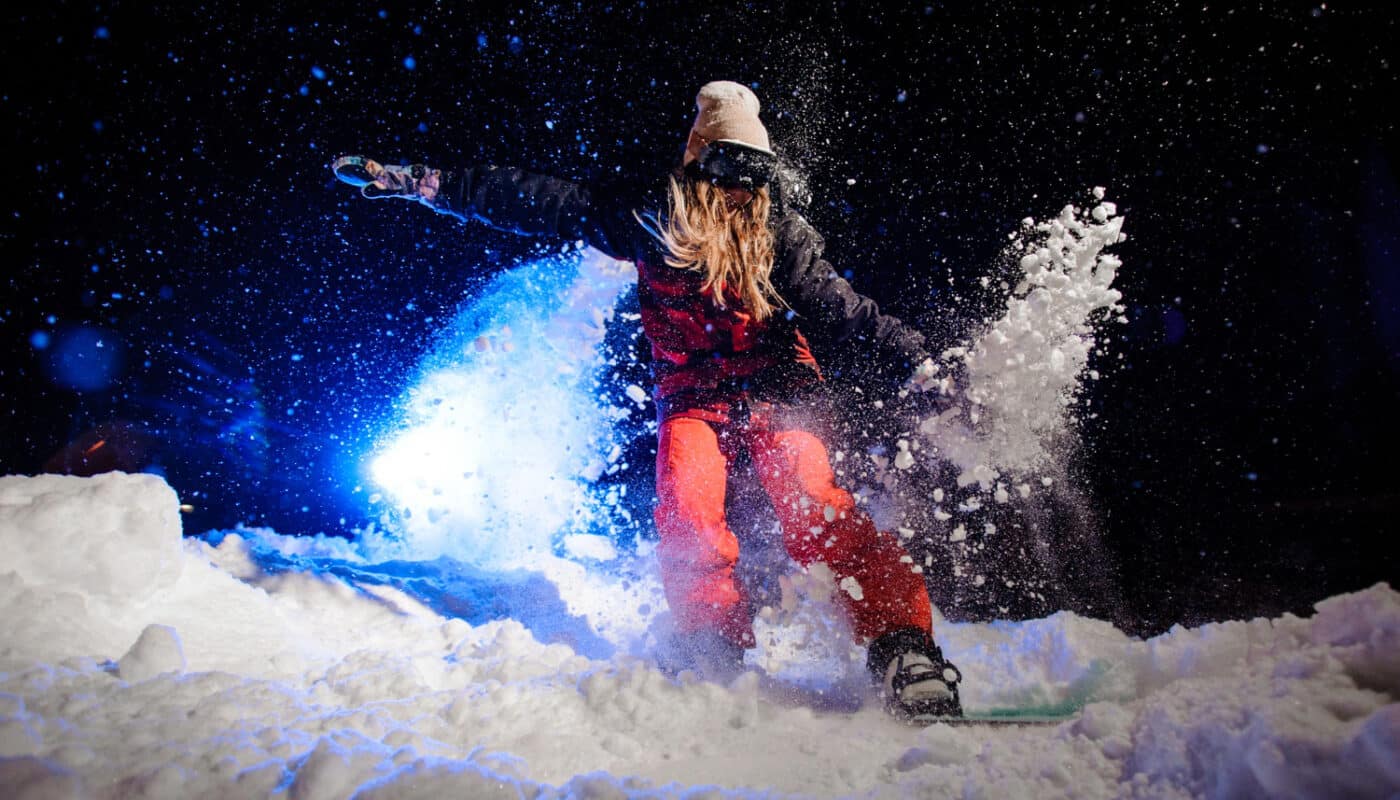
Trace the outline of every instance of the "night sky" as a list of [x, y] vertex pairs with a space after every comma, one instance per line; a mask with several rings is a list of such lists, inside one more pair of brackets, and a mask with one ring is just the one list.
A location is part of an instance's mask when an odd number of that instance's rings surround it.
[[[1184, 622], [1304, 609], [1322, 597], [1398, 577], [1393, 539], [1400, 510], [1400, 293], [1396, 13], [1353, 5], [1278, 3], [909, 4], [839, 3], [203, 4], [199, 3], [41, 3], [4, 25], [6, 152], [0, 321], [0, 474], [84, 469], [82, 454], [100, 439], [124, 457], [99, 466], [160, 470], [190, 505], [187, 532], [244, 522], [290, 533], [345, 532], [370, 516], [358, 460], [387, 423], [423, 352], [483, 280], [559, 246], [458, 223], [406, 204], [366, 203], [332, 179], [326, 164], [344, 151], [444, 166], [492, 161], [594, 182], [656, 181], [677, 158], [701, 83], [723, 77], [755, 86], [776, 145], [806, 170], [816, 198], [807, 215], [828, 240], [827, 257], [888, 310], [949, 344], [997, 306], [996, 293], [980, 287], [1022, 217], [1046, 217], [1103, 185], [1126, 219], [1120, 279], [1130, 322], [1114, 327], [1081, 411], [1083, 448], [1071, 464], [1084, 504], [1074, 525], [1092, 527], [1119, 621], [1145, 632]], [[1066, 587], [1069, 606], [1102, 586]]]

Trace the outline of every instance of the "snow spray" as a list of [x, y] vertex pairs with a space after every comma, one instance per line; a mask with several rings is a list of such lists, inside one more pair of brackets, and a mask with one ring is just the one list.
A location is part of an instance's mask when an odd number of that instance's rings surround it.
[[945, 350], [940, 359], [945, 376], [940, 390], [956, 399], [951, 408], [922, 420], [918, 430], [938, 454], [959, 467], [958, 486], [977, 483], [985, 490], [1006, 490], [999, 477], [1028, 475], [1052, 459], [1055, 447], [1070, 431], [1071, 409], [1081, 390], [1083, 377], [1098, 377], [1096, 372], [1085, 370], [1097, 342], [1094, 323], [1112, 317], [1122, 320], [1121, 293], [1111, 285], [1122, 262], [1103, 248], [1125, 240], [1114, 204], [1103, 200], [1104, 189], [1093, 190], [1097, 204], [1088, 212], [1068, 204], [1055, 219], [1042, 223], [1026, 218], [1007, 252], [1017, 259], [1020, 275], [1005, 304], [1004, 313], [968, 343]]
[[1104, 250], [1126, 239], [1116, 208], [1097, 187], [1090, 207], [1065, 206], [1055, 218], [1040, 222], [1027, 218], [1012, 236], [1002, 259], [1012, 275], [1001, 283], [1006, 295], [1002, 310], [938, 357], [938, 410], [900, 419], [903, 432], [872, 447], [864, 485], [857, 488], [881, 529], [897, 532], [920, 572], [927, 568], [935, 602], [967, 620], [1044, 613], [1067, 607], [1100, 612], [1115, 605], [1111, 572], [1097, 539], [1091, 504], [1074, 481], [1066, 480], [1077, 448], [1083, 389], [1099, 372], [1089, 367], [1091, 357], [1102, 358], [1106, 350], [1105, 324], [1124, 321], [1121, 293], [1112, 286], [1122, 262]]
[[[448, 556], [485, 570], [531, 569], [565, 585], [574, 612], [586, 615], [622, 603], [620, 592], [644, 609], [625, 625], [630, 639], [662, 609], [653, 566], [644, 557], [629, 564], [614, 545], [618, 510], [596, 489], [601, 478], [625, 466], [618, 460], [641, 426], [621, 422], [650, 409], [644, 390], [628, 385], [616, 405], [598, 388], [608, 369], [602, 346], [609, 324], [618, 324], [618, 300], [636, 282], [635, 268], [587, 249], [528, 263], [499, 275], [462, 310], [422, 366], [420, 377], [401, 403], [400, 421], [377, 449], [371, 465], [388, 537], [362, 536], [368, 557], [423, 560]], [[980, 586], [997, 563], [982, 564], [962, 550], [982, 552], [981, 538], [994, 527], [983, 508], [1016, 500], [1030, 507], [1063, 470], [1059, 462], [1074, 440], [1073, 409], [1099, 342], [1095, 330], [1105, 320], [1122, 314], [1121, 294], [1111, 286], [1120, 262], [1103, 249], [1124, 239], [1115, 209], [1098, 188], [1092, 209], [1069, 206], [1048, 222], [1025, 220], [1006, 251], [1016, 271], [1001, 315], [940, 356], [942, 411], [918, 418], [895, 447], [872, 453], [876, 485], [854, 487], [884, 530], [897, 531], [917, 560], [910, 568], [955, 574]], [[952, 466], [948, 486], [927, 493], [911, 467]], [[775, 610], [787, 623], [813, 616], [792, 608]], [[939, 543], [940, 552], [919, 548], [915, 532]], [[804, 603], [818, 601], [803, 583], [795, 586]], [[1002, 565], [1009, 578], [1018, 568]]]
[[589, 484], [615, 465], [619, 449], [612, 423], [633, 411], [600, 404], [592, 385], [600, 345], [620, 294], [636, 280], [633, 266], [590, 250], [584, 255], [574, 252], [534, 261], [501, 274], [463, 309], [425, 362], [418, 380], [402, 402], [401, 419], [372, 458], [372, 475], [385, 494], [371, 498], [390, 506], [382, 520], [400, 535], [401, 555], [420, 559], [447, 555], [482, 568], [520, 568], [551, 552], [561, 535], [574, 531], [576, 548], [596, 558], [611, 555], [606, 537], [583, 538], [603, 509], [590, 495]]

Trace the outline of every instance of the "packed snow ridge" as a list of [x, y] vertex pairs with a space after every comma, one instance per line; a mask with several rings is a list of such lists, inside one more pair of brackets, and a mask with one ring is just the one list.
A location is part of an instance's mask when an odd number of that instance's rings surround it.
[[[794, 654], [758, 651], [751, 670], [727, 687], [666, 676], [611, 630], [571, 611], [572, 593], [594, 592], [631, 603], [621, 578], [559, 585], [538, 574], [505, 579], [452, 562], [375, 562], [344, 541], [296, 539], [250, 530], [202, 539], [182, 539], [176, 494], [157, 477], [111, 474], [95, 477], [0, 477], [0, 738], [0, 794], [9, 797], [286, 797], [293, 798], [588, 797], [1389, 797], [1400, 790], [1400, 595], [1384, 585], [1322, 601], [1313, 616], [1209, 624], [1141, 642], [1099, 621], [1064, 613], [1031, 622], [939, 626], [942, 644], [964, 673], [968, 707], [1083, 708], [1058, 726], [903, 728], [833, 667], [828, 683], [784, 677]], [[798, 610], [769, 610], [771, 623], [805, 624]], [[788, 582], [821, 584], [797, 573]]]

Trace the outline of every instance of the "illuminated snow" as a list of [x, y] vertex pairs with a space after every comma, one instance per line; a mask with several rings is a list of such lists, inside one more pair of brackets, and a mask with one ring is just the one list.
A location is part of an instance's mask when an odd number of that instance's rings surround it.
[[[1386, 797], [1400, 791], [1400, 595], [1384, 585], [1321, 602], [1314, 617], [1218, 623], [1137, 641], [1105, 623], [1063, 612], [1032, 622], [939, 626], [942, 644], [965, 674], [965, 701], [973, 708], [1015, 704], [1055, 710], [1086, 704], [1078, 718], [1052, 727], [907, 729], [889, 719], [857, 682], [859, 651], [840, 647], [816, 574], [788, 577], [782, 605], [759, 616], [759, 648], [748, 672], [728, 687], [668, 678], [632, 655], [584, 656], [589, 637], [539, 600], [546, 583], [518, 590], [488, 585], [491, 576], [442, 561], [424, 565], [364, 561], [344, 542], [296, 540], [263, 531], [181, 542], [174, 493], [156, 477], [110, 474], [92, 478], [0, 477], [0, 548], [22, 557], [0, 576], [0, 784], [8, 797], [772, 797], [922, 797], [955, 796], [1070, 798], [1227, 796]], [[766, 636], [781, 625], [817, 646], [785, 651]], [[766, 665], [796, 656], [809, 672], [770, 679]], [[494, 597], [501, 603], [496, 621], [455, 618]], [[625, 604], [616, 584], [593, 589]], [[95, 561], [113, 566], [106, 578], [88, 568]]]
[[[8, 555], [0, 580], [0, 787], [14, 797], [404, 797], [984, 796], [988, 797], [1391, 796], [1400, 791], [1400, 596], [1385, 585], [1321, 602], [1315, 617], [1219, 623], [1139, 641], [1102, 622], [1062, 612], [1042, 620], [984, 625], [936, 624], [939, 643], [964, 673], [963, 700], [970, 710], [1006, 707], [1082, 714], [1057, 726], [905, 729], [885, 716], [864, 678], [863, 657], [832, 602], [834, 592], [862, 593], [819, 564], [804, 572], [769, 553], [779, 592], [758, 614], [746, 673], [728, 687], [664, 676], [652, 664], [668, 630], [665, 604], [647, 544], [624, 553], [609, 534], [611, 510], [589, 488], [620, 461], [615, 421], [649, 409], [645, 391], [628, 385], [622, 409], [598, 399], [599, 344], [620, 293], [636, 279], [631, 267], [590, 252], [537, 261], [506, 273], [477, 295], [442, 338], [365, 467], [388, 507], [381, 524], [353, 541], [243, 529], [182, 541], [176, 494], [156, 476], [0, 478], [0, 545]], [[1034, 226], [1018, 244], [1025, 283], [1011, 290], [1004, 316], [944, 359], [954, 404], [873, 462], [908, 473], [919, 458], [954, 459], [959, 485], [988, 495], [931, 498], [962, 515], [994, 502], [1021, 502], [1058, 484], [1035, 471], [1073, 426], [1068, 411], [1097, 342], [1094, 319], [1114, 310], [1117, 260], [1100, 251], [1120, 238], [1115, 208], [1104, 202]], [[956, 523], [951, 539], [967, 540], [968, 524]]]
[[617, 446], [611, 423], [618, 411], [601, 405], [591, 379], [599, 364], [598, 350], [619, 294], [635, 282], [635, 268], [591, 251], [540, 260], [506, 272], [477, 294], [458, 316], [424, 364], [420, 378], [404, 400], [401, 418], [371, 458], [370, 475], [394, 506], [393, 529], [401, 534], [400, 551], [419, 557], [449, 555], [479, 566], [513, 568], [551, 551], [556, 535], [570, 528], [585, 533], [592, 523], [605, 525], [607, 512], [588, 491], [588, 485], [608, 468], [608, 456]]
[[[1122, 262], [1103, 250], [1124, 240], [1122, 221], [1112, 203], [1098, 202], [1091, 210], [1067, 205], [1056, 218], [1043, 222], [1025, 220], [1008, 253], [1020, 270], [999, 317], [967, 342], [946, 351], [941, 357], [948, 376], [943, 387], [959, 404], [920, 423], [919, 429], [938, 456], [961, 467], [958, 486], [979, 485], [984, 492], [993, 489], [1001, 473], [1022, 475], [1049, 464], [1074, 428], [1070, 407], [1081, 390], [1091, 354], [1102, 344], [1101, 323], [1122, 313], [1120, 292], [1111, 286]], [[1104, 190], [1094, 189], [1094, 197], [1102, 202]]]

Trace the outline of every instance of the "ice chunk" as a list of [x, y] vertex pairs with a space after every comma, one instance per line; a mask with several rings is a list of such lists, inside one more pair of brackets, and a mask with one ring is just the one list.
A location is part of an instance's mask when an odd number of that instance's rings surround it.
[[914, 457], [910, 450], [910, 445], [908, 441], [902, 439], [897, 442], [898, 449], [894, 461], [894, 466], [898, 469], [905, 470], [914, 465]]
[[626, 396], [630, 399], [639, 407], [645, 407], [649, 397], [646, 391], [636, 384], [629, 384], [625, 390]]

